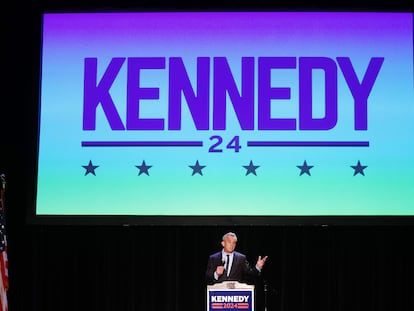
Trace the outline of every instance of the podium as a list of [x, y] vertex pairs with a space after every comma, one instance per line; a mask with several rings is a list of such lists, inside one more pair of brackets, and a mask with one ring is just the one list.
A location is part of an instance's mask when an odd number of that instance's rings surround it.
[[249, 311], [254, 311], [255, 291], [255, 286], [235, 281], [224, 281], [224, 282], [213, 284], [215, 285], [207, 285], [207, 311], [234, 311], [238, 310]]

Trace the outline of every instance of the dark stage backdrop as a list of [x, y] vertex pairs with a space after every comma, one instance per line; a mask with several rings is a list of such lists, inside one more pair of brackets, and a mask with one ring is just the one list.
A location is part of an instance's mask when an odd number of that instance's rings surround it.
[[26, 228], [27, 244], [20, 252], [19, 257], [11, 256], [10, 277], [10, 310], [137, 310], [158, 311], [205, 310], [205, 292], [204, 276], [208, 255], [218, 250], [221, 236], [227, 230], [234, 230], [239, 236], [238, 250], [247, 254], [249, 261], [254, 264], [257, 255], [268, 255], [269, 259], [257, 284], [259, 311], [263, 310], [264, 297], [263, 284], [267, 284], [268, 311], [307, 310], [334, 311], [339, 310], [365, 311], [370, 310], [414, 310], [414, 229], [410, 227], [363, 227], [302, 227], [298, 226], [262, 227], [88, 227], [64, 226]]
[[[250, 262], [254, 263], [258, 255], [269, 255], [269, 260], [257, 285], [261, 309], [263, 305], [263, 283], [268, 282], [268, 311], [307, 310], [330, 311], [343, 310], [414, 311], [414, 227], [405, 225], [374, 226], [237, 226], [231, 227], [213, 226], [101, 226], [52, 226], [27, 224], [25, 214], [33, 205], [37, 124], [40, 21], [40, 13], [45, 9], [77, 9], [100, 7], [109, 9], [115, 6], [108, 1], [70, 1], [55, 3], [15, 1], [2, 15], [2, 48], [8, 54], [3, 58], [1, 115], [0, 171], [7, 176], [6, 203], [10, 286], [9, 293], [9, 311], [105, 310], [118, 311], [140, 310], [151, 311], [205, 310], [205, 293], [204, 274], [208, 255], [220, 249], [221, 235], [230, 229], [239, 235], [238, 250], [247, 254]], [[311, 9], [348, 9], [354, 5], [360, 10], [371, 5], [366, 3], [348, 1], [345, 5], [313, 3]], [[179, 9], [184, 5], [142, 2], [140, 6]], [[267, 2], [262, 8], [282, 9], [292, 7], [290, 2]], [[410, 8], [409, 1], [394, 2], [384, 9]], [[211, 2], [193, 6], [197, 8], [214, 8], [218, 4]], [[253, 6], [243, 2], [230, 5], [240, 8]]]

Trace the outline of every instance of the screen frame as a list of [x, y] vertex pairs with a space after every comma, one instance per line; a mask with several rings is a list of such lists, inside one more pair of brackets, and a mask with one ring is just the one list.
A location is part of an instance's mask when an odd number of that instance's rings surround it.
[[[88, 216], [82, 215], [36, 215], [37, 178], [38, 168], [38, 154], [39, 150], [41, 101], [40, 99], [42, 40], [43, 28], [40, 31], [40, 38], [39, 79], [39, 90], [36, 143], [35, 168], [33, 194], [30, 205], [26, 217], [27, 223], [33, 225], [111, 225], [132, 226], [136, 225], [145, 226], [275, 226], [299, 226], [303, 225], [308, 226], [325, 226], [374, 225], [414, 225], [414, 216], [400, 216], [380, 215], [374, 216], [354, 215], [327, 215], [285, 216], [247, 216], [229, 215], [207, 216], [162, 216], [116, 215], [92, 215]], [[43, 15], [51, 13], [132, 13], [155, 12], [165, 13], [180, 12], [196, 12], [193, 10], [161, 10], [157, 9], [153, 10], [110, 10], [46, 10], [41, 13], [41, 29], [43, 25]], [[380, 10], [376, 9], [371, 11], [367, 10], [312, 10], [300, 10], [299, 12], [380, 12], [411, 13], [414, 20], [414, 14], [409, 10]], [[260, 10], [256, 10], [214, 9], [207, 12], [260, 12]], [[272, 12], [289, 12], [298, 10], [272, 10]], [[414, 37], [413, 39], [413, 51], [414, 49]]]

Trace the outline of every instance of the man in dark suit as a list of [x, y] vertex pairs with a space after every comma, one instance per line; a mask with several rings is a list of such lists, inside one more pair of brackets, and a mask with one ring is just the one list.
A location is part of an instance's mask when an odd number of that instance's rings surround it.
[[256, 277], [259, 276], [268, 256], [263, 257], [259, 256], [255, 266], [251, 267], [244, 254], [234, 251], [237, 243], [237, 238], [236, 234], [232, 232], [227, 232], [222, 238], [221, 244], [224, 248], [220, 251], [209, 256], [206, 273], [206, 283], [211, 284], [226, 281], [237, 281], [245, 283], [253, 282]]

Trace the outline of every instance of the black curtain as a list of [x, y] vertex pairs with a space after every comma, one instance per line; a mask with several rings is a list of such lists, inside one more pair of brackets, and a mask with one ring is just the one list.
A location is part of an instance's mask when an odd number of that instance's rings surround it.
[[[208, 255], [220, 249], [221, 235], [230, 229], [239, 235], [238, 250], [246, 254], [250, 262], [254, 263], [258, 255], [268, 255], [269, 259], [257, 286], [259, 311], [263, 311], [266, 299], [268, 311], [314, 310], [321, 311], [414, 311], [414, 227], [402, 225], [388, 226], [299, 226], [160, 226], [53, 226], [27, 224], [24, 213], [33, 206], [37, 142], [37, 117], [40, 46], [40, 15], [44, 11], [95, 9], [108, 10], [128, 10], [128, 6], [121, 8], [113, 1], [15, 1], [5, 5], [2, 22], [3, 48], [8, 54], [3, 59], [3, 98], [0, 114], [1, 135], [0, 156], [1, 172], [6, 174], [8, 181], [6, 196], [10, 288], [8, 294], [10, 311], [106, 310], [115, 311], [163, 311], [204, 310], [206, 302], [204, 276]], [[193, 5], [197, 9], [213, 9], [219, 6], [238, 9], [249, 8], [282, 10], [296, 6], [307, 9], [348, 10], [354, 6], [356, 10], [375, 10], [368, 2], [314, 3], [268, 2], [259, 3], [207, 2]], [[130, 1], [129, 8], [137, 9], [145, 7], [172, 10], [186, 7], [172, 2], [168, 4]], [[396, 10], [413, 8], [409, 0], [384, 4], [383, 9]]]
[[[268, 255], [269, 259], [256, 286], [258, 311], [263, 311], [265, 302], [269, 311], [312, 310], [328, 311], [343, 310], [357, 311], [376, 310], [414, 310], [414, 228], [407, 226], [291, 226], [242, 227], [196, 226], [169, 227], [113, 226], [33, 226], [25, 228], [30, 238], [17, 260], [11, 252], [9, 302], [11, 310], [112, 310], [180, 311], [182, 310], [206, 310], [206, 290], [204, 276], [208, 255], [220, 249], [221, 236], [228, 230], [236, 232], [240, 238], [236, 249], [246, 254], [253, 265], [259, 255]], [[267, 289], [264, 293], [264, 283]]]

